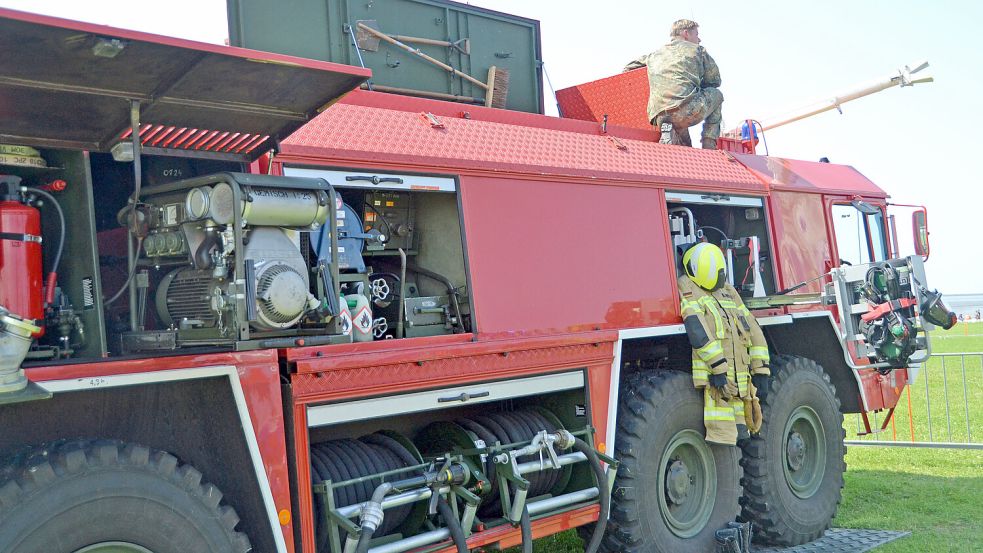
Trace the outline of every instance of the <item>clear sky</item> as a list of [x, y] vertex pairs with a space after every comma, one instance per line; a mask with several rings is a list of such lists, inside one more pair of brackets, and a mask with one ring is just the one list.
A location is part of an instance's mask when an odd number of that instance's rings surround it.
[[[947, 293], [983, 293], [983, 254], [978, 239], [983, 229], [983, 182], [976, 164], [983, 155], [983, 109], [978, 102], [983, 90], [983, 46], [972, 38], [983, 31], [983, 2], [959, 1], [863, 0], [811, 2], [747, 0], [743, 2], [623, 0], [482, 0], [471, 4], [541, 20], [544, 64], [555, 88], [562, 88], [617, 73], [626, 62], [667, 42], [671, 22], [682, 17], [698, 21], [702, 42], [721, 67], [725, 125], [730, 127], [747, 117], [766, 120], [894, 73], [902, 66], [926, 59], [937, 82], [893, 89], [844, 105], [842, 115], [833, 111], [766, 133], [771, 155], [810, 160], [825, 156], [834, 162], [852, 165], [888, 192], [896, 202], [928, 206], [933, 254], [928, 264], [929, 285]], [[0, 6], [219, 44], [227, 37], [225, 0], [170, 0], [161, 3], [142, 0], [0, 0]], [[903, 252], [911, 241], [905, 225], [898, 227]], [[547, 106], [553, 101], [547, 89]]]

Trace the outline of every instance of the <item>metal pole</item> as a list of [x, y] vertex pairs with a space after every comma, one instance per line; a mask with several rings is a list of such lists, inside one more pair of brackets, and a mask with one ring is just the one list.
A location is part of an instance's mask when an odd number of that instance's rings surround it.
[[929, 442], [934, 441], [932, 433], [931, 414], [931, 406], [929, 392], [929, 381], [928, 376], [930, 367], [930, 363], [925, 363], [925, 376], [926, 394], [927, 412], [927, 416], [929, 436]]
[[946, 358], [942, 357], [942, 366], [944, 390], [944, 395], [946, 414], [948, 438], [948, 442], [952, 442], [951, 419], [950, 415], [947, 380], [946, 362]]
[[965, 355], [960, 355], [963, 384], [964, 402], [966, 416], [967, 434], [967, 443], [972, 443], [970, 419], [970, 415], [968, 403], [968, 387], [966, 375]]
[[[133, 152], [134, 190], [132, 199], [130, 228], [127, 237], [128, 267], [132, 267], [136, 271], [137, 257], [140, 253], [134, 248], [132, 228], [136, 220], [136, 206], [139, 199], [142, 180], [140, 128], [140, 104], [138, 100], [131, 100], [130, 112], [131, 128], [131, 140]], [[137, 314], [137, 278], [131, 278], [129, 285], [129, 310], [130, 330], [134, 332], [138, 331], [140, 323]]]

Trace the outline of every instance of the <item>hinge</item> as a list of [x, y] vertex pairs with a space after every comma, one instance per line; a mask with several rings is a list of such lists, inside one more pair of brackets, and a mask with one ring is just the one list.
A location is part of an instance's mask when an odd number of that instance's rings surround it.
[[445, 125], [433, 114], [429, 112], [425, 112], [420, 114], [430, 125], [433, 129], [446, 129]]

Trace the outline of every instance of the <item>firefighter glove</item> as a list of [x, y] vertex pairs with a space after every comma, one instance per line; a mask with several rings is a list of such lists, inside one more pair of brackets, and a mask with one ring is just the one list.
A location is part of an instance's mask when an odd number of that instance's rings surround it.
[[724, 398], [736, 397], [738, 394], [738, 389], [734, 383], [728, 379], [726, 373], [722, 373], [718, 374], [710, 374], [708, 380], [710, 386], [717, 389]]
[[751, 376], [752, 382], [757, 391], [757, 396], [760, 400], [764, 400], [768, 395], [770, 384], [770, 375], [764, 374], [755, 374]]

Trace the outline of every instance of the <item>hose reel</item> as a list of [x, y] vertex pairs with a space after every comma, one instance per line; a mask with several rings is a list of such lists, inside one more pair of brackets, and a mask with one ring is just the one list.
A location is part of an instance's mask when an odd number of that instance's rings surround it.
[[[610, 489], [617, 463], [607, 457], [611, 473], [606, 476], [592, 447], [564, 429], [554, 414], [544, 409], [528, 409], [432, 423], [419, 432], [413, 442], [394, 432], [383, 431], [356, 439], [344, 439], [314, 444], [311, 448], [312, 479], [314, 483], [317, 553], [403, 552], [451, 539], [460, 551], [467, 551], [466, 539], [479, 519], [486, 524], [498, 521], [519, 525], [522, 521], [523, 539], [531, 544], [530, 517], [547, 515], [563, 507], [601, 500], [603, 512], [609, 503]], [[572, 464], [588, 461], [595, 470], [596, 487], [564, 494], [571, 480]], [[426, 531], [423, 523], [435, 516], [431, 529]], [[586, 437], [591, 431], [587, 429], [575, 433]], [[572, 453], [562, 453], [571, 446], [578, 450]], [[414, 444], [419, 444], [425, 455], [421, 456]], [[527, 504], [526, 498], [541, 498]]]

